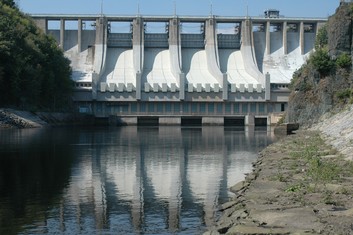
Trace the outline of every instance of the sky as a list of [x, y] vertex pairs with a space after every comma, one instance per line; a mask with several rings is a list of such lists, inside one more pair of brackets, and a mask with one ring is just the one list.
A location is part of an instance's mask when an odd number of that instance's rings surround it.
[[176, 14], [182, 16], [207, 16], [211, 15], [224, 16], [246, 16], [248, 11], [248, 16], [258, 16], [262, 15], [265, 9], [273, 8], [279, 10], [281, 15], [288, 17], [328, 17], [334, 13], [339, 4], [340, 0], [248, 0], [17, 0], [19, 7], [23, 12], [31, 14], [37, 14], [41, 13], [48, 14], [99, 14], [102, 12], [106, 15], [136, 15], [139, 13], [142, 15], [163, 15], [167, 16]]

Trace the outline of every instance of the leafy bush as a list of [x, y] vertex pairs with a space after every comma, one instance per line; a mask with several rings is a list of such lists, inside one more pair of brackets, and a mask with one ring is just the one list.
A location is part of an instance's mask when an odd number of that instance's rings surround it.
[[327, 26], [325, 23], [325, 25], [321, 27], [318, 31], [318, 33], [316, 37], [315, 46], [315, 48], [316, 50], [321, 49], [327, 46], [328, 42], [328, 35], [327, 30]]
[[336, 61], [336, 65], [341, 68], [350, 68], [352, 64], [352, 61], [350, 55], [349, 55], [345, 53], [343, 54], [342, 54], [338, 57]]
[[318, 72], [323, 76], [328, 75], [330, 71], [331, 71], [335, 68], [335, 64], [334, 62], [330, 57], [327, 50], [325, 49], [318, 49], [311, 55], [310, 60], [311, 63]]
[[337, 98], [341, 100], [345, 100], [351, 98], [351, 97], [353, 93], [353, 91], [350, 89], [344, 89], [346, 90], [338, 91], [336, 94]]

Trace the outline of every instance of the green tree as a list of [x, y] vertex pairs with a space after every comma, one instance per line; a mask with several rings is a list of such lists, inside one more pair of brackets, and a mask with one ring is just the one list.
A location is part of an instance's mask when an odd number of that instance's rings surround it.
[[336, 65], [341, 68], [350, 68], [352, 64], [352, 61], [350, 55], [349, 55], [345, 53], [344, 53], [339, 56], [338, 57], [336, 61]]
[[0, 0], [0, 3], [5, 4], [11, 7], [16, 7], [16, 5], [14, 1], [12, 0]]
[[327, 26], [325, 23], [325, 25], [321, 27], [318, 31], [316, 38], [315, 45], [315, 49], [318, 50], [323, 48], [327, 46], [328, 42], [328, 37]]
[[310, 60], [310, 62], [314, 67], [320, 74], [322, 76], [328, 75], [328, 73], [334, 69], [335, 65], [334, 61], [332, 60], [331, 59], [328, 53], [327, 49], [322, 48], [317, 50], [311, 55]]
[[47, 109], [54, 108], [67, 107], [67, 101], [70, 96], [72, 84], [70, 77], [71, 74], [70, 61], [64, 57], [62, 50], [58, 48], [55, 40], [38, 29], [32, 19], [24, 15], [15, 7], [1, 2], [0, 7], [0, 105], [11, 105], [20, 106], [28, 109], [35, 108], [43, 108]]

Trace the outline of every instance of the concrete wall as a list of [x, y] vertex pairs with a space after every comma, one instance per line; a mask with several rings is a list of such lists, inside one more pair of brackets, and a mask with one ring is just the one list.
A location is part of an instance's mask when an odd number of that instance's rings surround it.
[[[314, 24], [316, 30], [319, 26], [315, 23], [323, 24], [319, 19], [265, 19], [257, 18], [253, 20], [238, 18], [206, 17], [202, 18], [164, 17], [116, 17], [72, 16], [34, 17], [37, 23], [45, 32], [52, 34], [67, 55], [71, 59], [76, 83], [80, 80], [79, 75], [85, 83], [93, 85], [84, 91], [78, 86], [74, 97], [75, 101], [84, 102], [98, 101], [105, 102], [220, 102], [234, 104], [238, 102], [249, 102], [273, 104], [273, 112], [284, 104], [288, 102], [289, 91], [271, 89], [271, 83], [279, 80], [276, 76], [286, 73], [291, 74], [294, 68], [283, 66], [277, 71], [275, 66], [271, 74], [264, 74], [266, 68], [271, 67], [271, 63], [275, 65], [282, 64], [287, 60], [292, 61], [300, 61], [294, 65], [299, 67], [304, 62], [303, 57], [314, 48], [315, 32], [311, 33], [304, 32], [304, 24]], [[125, 66], [115, 66], [120, 56], [109, 56], [109, 63], [106, 56], [121, 50], [108, 48], [107, 41], [109, 34], [107, 29], [109, 21], [127, 21], [132, 23], [132, 48], [128, 48], [133, 54], [131, 59], [123, 60], [134, 70], [131, 75], [127, 75]], [[159, 52], [155, 56], [149, 56], [152, 52], [145, 59], [145, 39], [144, 25], [146, 21], [159, 21], [168, 23], [169, 27], [168, 43], [170, 47]], [[216, 30], [218, 22], [228, 23], [235, 22], [241, 25], [241, 46], [233, 49], [226, 53], [219, 54]], [[181, 22], [203, 22], [205, 34], [196, 38], [204, 37], [204, 47], [186, 48], [182, 49]], [[231, 84], [227, 68], [233, 68], [236, 72], [234, 76], [246, 76], [250, 76], [261, 85], [260, 90], [253, 86], [254, 82], [243, 84], [243, 88], [239, 88], [241, 84]], [[155, 79], [162, 82], [156, 86], [153, 82], [147, 90], [142, 80], [150, 80], [151, 72]], [[77, 20], [78, 30], [66, 29], [65, 20]], [[48, 30], [48, 20], [55, 20], [60, 24], [58, 29]], [[278, 24], [282, 26], [282, 31], [270, 32], [270, 24]], [[136, 82], [124, 83], [124, 88], [120, 90], [118, 82], [125, 80], [127, 76]], [[296, 32], [286, 32], [287, 24], [294, 24], [298, 26]], [[261, 24], [265, 26], [263, 31], [254, 33], [253, 24]], [[221, 119], [213, 118], [204, 118], [204, 123], [221, 123]], [[179, 122], [179, 119], [167, 118], [161, 118], [160, 123]], [[234, 56], [234, 65], [223, 65], [220, 71], [220, 61], [228, 64], [230, 56]], [[93, 22], [95, 28], [86, 29], [82, 26], [86, 21]], [[248, 125], [252, 125], [254, 119], [251, 115], [246, 118]], [[290, 78], [280, 77], [281, 81], [289, 84]], [[161, 53], [169, 56], [168, 60], [158, 57]], [[171, 74], [160, 79], [158, 74]], [[115, 73], [115, 81], [109, 81], [108, 75], [113, 78]], [[194, 65], [202, 62], [202, 67]], [[146, 64], [148, 69], [152, 71], [144, 71]], [[226, 54], [227, 59], [219, 57]], [[168, 84], [167, 90], [162, 84]], [[155, 73], [154, 69], [161, 70]], [[190, 81], [199, 81], [194, 84]], [[155, 63], [161, 63], [158, 67]], [[269, 108], [266, 112], [272, 112]], [[128, 89], [129, 84], [133, 85]]]

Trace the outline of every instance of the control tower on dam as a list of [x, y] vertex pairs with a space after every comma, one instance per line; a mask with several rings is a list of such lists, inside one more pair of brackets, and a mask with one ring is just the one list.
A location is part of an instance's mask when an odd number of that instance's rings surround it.
[[[314, 47], [317, 30], [328, 20], [319, 18], [221, 17], [217, 16], [201, 17], [161, 16], [113, 16], [91, 15], [31, 15], [37, 23], [47, 34], [52, 35], [71, 61], [72, 71], [72, 79], [75, 83], [74, 100], [80, 112], [92, 113], [97, 117], [109, 117], [121, 124], [138, 124], [181, 125], [185, 124], [220, 125], [226, 124], [253, 125], [266, 125], [276, 122], [274, 116], [286, 110], [289, 93], [288, 85], [294, 72], [303, 65]], [[162, 25], [162, 30], [156, 32], [152, 30], [155, 25]]]

